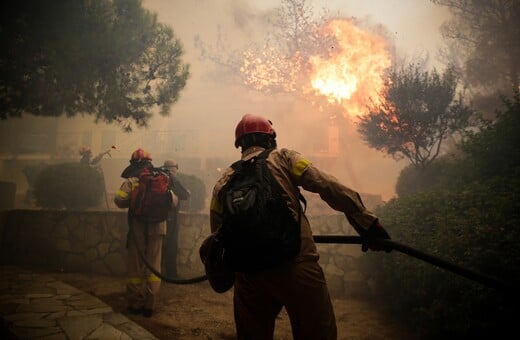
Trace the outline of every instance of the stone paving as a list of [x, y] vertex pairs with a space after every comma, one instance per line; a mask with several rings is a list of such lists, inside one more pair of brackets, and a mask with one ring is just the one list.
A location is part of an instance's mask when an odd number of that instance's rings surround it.
[[5, 337], [7, 333], [13, 339], [45, 339], [49, 340], [112, 339], [128, 340], [135, 339], [158, 339], [149, 332], [120, 313], [115, 313], [113, 309], [97, 298], [55, 279], [49, 275], [36, 273], [17, 267], [0, 265], [0, 316], [2, 320], [0, 338]]

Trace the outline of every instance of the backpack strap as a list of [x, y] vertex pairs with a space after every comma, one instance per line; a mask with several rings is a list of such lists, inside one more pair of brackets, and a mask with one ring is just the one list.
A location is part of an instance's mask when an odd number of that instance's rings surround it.
[[[304, 212], [305, 214], [307, 206], [307, 202], [305, 198], [301, 193], [301, 192], [298, 193], [299, 199], [304, 205], [303, 213]], [[300, 208], [300, 212], [301, 214], [301, 210]]]
[[[249, 161], [239, 160], [237, 161], [232, 164], [231, 167], [235, 172], [239, 172], [244, 162], [248, 162], [254, 159], [267, 159], [268, 155], [275, 149], [273, 148], [269, 148], [271, 149], [266, 149], [256, 156], [252, 157]], [[307, 202], [305, 198], [301, 193], [302, 192], [298, 191], [298, 199], [302, 202], [304, 206], [303, 213], [305, 213], [307, 206]], [[298, 224], [300, 224], [302, 211], [300, 204], [297, 205], [299, 205], [298, 214]]]
[[247, 160], [239, 160], [233, 163], [232, 163], [230, 167], [236, 172], [240, 171], [242, 167], [243, 163], [248, 163], [253, 161], [257, 159], [266, 159], [270, 153], [275, 149], [273, 148], [269, 149], [266, 149], [256, 156], [253, 157]]
[[245, 161], [241, 160], [237, 160], [239, 161], [234, 162], [230, 167], [236, 172], [240, 170], [242, 167], [242, 163]]

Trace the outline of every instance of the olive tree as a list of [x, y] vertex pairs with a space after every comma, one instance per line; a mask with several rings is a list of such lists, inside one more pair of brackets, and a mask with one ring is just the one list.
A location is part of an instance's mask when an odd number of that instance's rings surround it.
[[358, 129], [363, 139], [370, 147], [387, 153], [396, 159], [407, 158], [415, 167], [424, 168], [439, 155], [443, 141], [471, 126], [474, 111], [464, 103], [463, 95], [456, 92], [457, 78], [453, 69], [449, 68], [443, 73], [439, 73], [435, 68], [432, 72], [422, 71], [419, 66], [412, 64], [392, 71], [390, 75], [388, 88], [380, 104], [373, 104], [368, 114], [359, 118]]

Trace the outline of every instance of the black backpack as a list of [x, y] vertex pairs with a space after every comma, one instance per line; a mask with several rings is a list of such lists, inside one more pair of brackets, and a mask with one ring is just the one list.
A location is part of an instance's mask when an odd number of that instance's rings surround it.
[[[267, 167], [266, 158], [273, 149], [267, 149], [257, 156], [245, 161], [241, 160], [232, 164], [234, 173], [221, 191], [223, 202], [223, 224], [219, 231], [221, 235], [224, 248], [224, 260], [234, 271], [247, 272], [269, 269], [291, 260], [299, 253], [301, 241], [300, 229], [301, 213], [301, 206], [297, 205], [299, 209], [298, 218], [294, 217], [282, 195], [282, 189]], [[300, 194], [300, 198], [305, 204], [305, 199]]]

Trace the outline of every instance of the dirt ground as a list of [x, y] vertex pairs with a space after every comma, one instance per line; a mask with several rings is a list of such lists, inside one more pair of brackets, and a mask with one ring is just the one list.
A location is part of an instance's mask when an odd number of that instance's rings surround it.
[[[123, 313], [130, 319], [139, 324], [160, 339], [213, 339], [218, 340], [235, 339], [232, 304], [232, 290], [222, 294], [215, 293], [210, 287], [207, 281], [195, 284], [183, 285], [178, 285], [163, 283], [158, 299], [158, 305], [154, 315], [150, 318], [128, 314], [125, 309], [124, 292], [124, 278], [109, 276], [68, 273], [55, 273], [54, 277], [97, 297], [112, 307], [115, 311]], [[337, 322], [339, 339], [365, 340], [390, 340], [394, 339], [405, 340], [415, 339], [403, 325], [378, 310], [374, 303], [360, 298], [351, 297], [333, 299]], [[289, 320], [284, 309], [276, 321], [275, 340], [288, 340], [292, 338]]]

